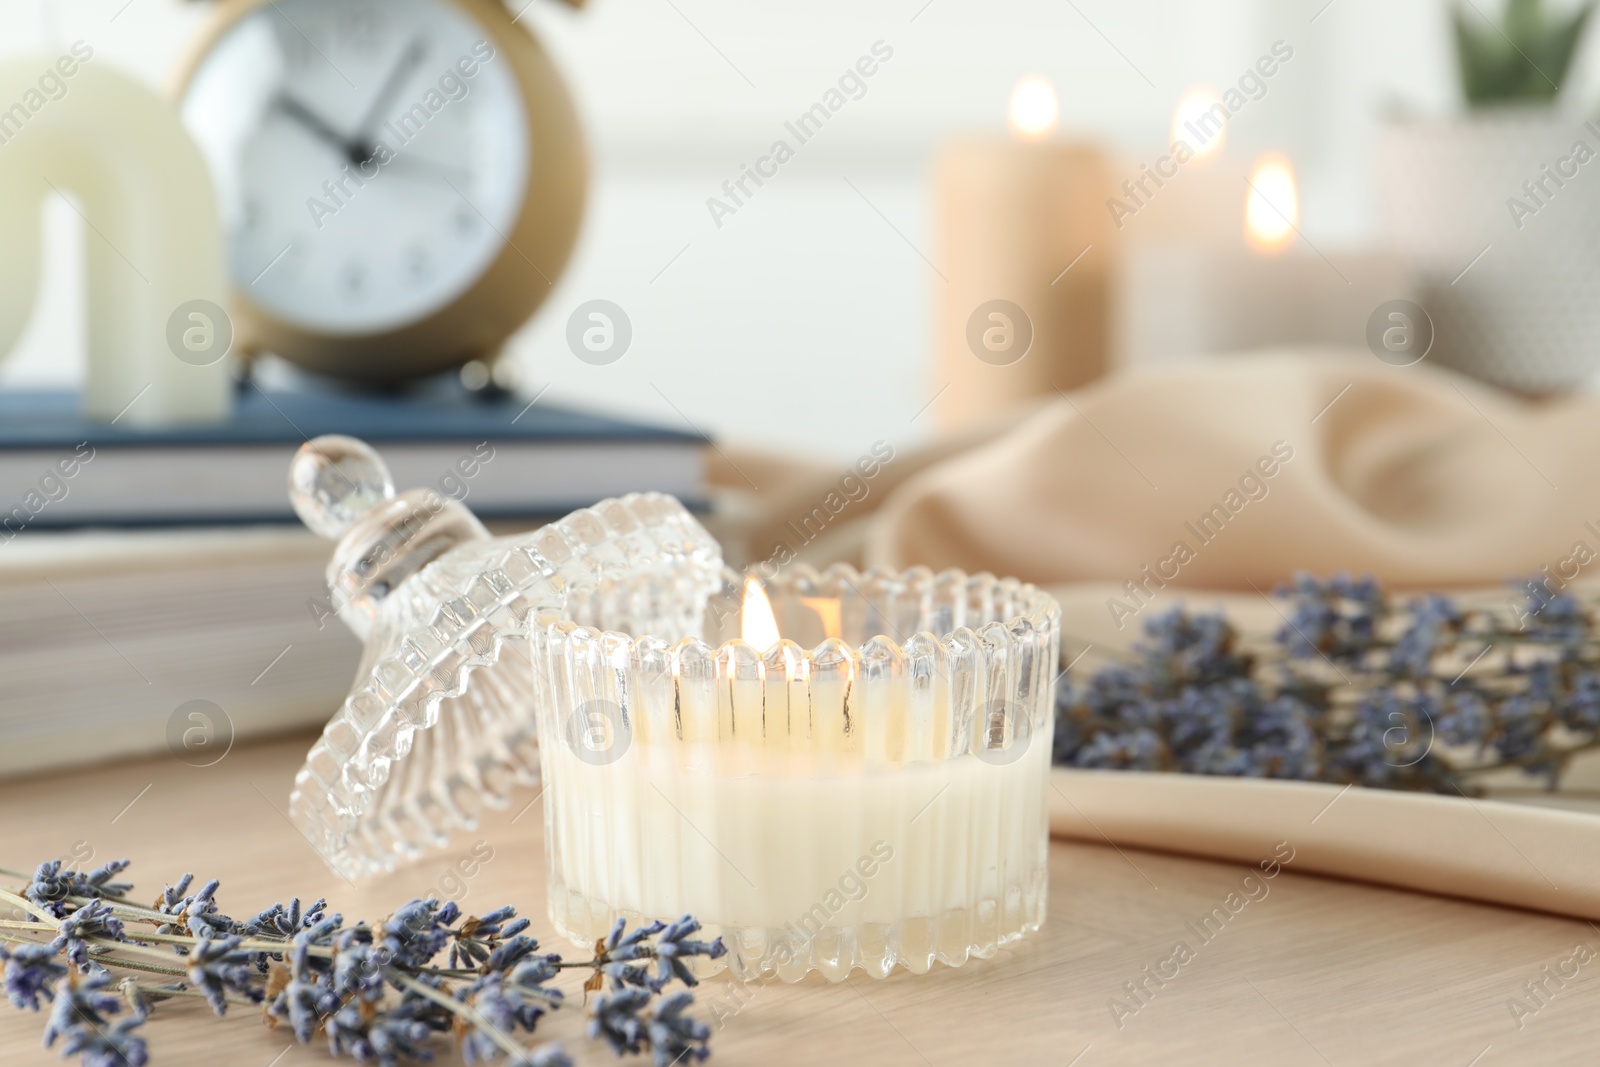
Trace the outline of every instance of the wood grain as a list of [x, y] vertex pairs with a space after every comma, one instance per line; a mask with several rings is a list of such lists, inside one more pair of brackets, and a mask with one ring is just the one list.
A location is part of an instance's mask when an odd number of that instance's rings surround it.
[[[1187, 925], [1225, 903], [1249, 871], [1247, 866], [1058, 841], [1051, 846], [1050, 916], [1042, 934], [992, 959], [918, 976], [736, 987], [723, 978], [704, 984], [701, 997], [733, 1012], [713, 1039], [714, 1063], [939, 1065], [1009, 1063], [1094, 1067], [1104, 1064], [1440, 1064], [1458, 1067], [1591, 1061], [1600, 960], [1588, 963], [1519, 1027], [1506, 1003], [1514, 996], [1535, 1007], [1522, 985], [1565, 959], [1580, 941], [1600, 950], [1600, 932], [1587, 923], [1316, 877], [1286, 868], [1206, 942]], [[326, 895], [347, 917], [379, 917], [405, 898], [452, 889], [446, 864], [481, 840], [494, 855], [464, 886], [466, 910], [515, 902], [545, 934], [541, 807], [531, 790], [439, 857], [372, 885], [354, 887], [332, 876], [283, 815], [290, 782], [310, 740], [299, 736], [237, 748], [216, 766], [197, 770], [167, 758], [0, 784], [0, 865], [13, 868], [91, 848], [98, 860], [132, 856], [141, 899], [184, 870], [223, 879], [223, 909], [241, 914], [296, 892]], [[295, 1047], [286, 1032], [266, 1029], [253, 1011], [217, 1021], [199, 1004], [164, 1005], [148, 1030], [156, 1066], [296, 1067], [330, 1061], [324, 1049]], [[44, 1018], [0, 1007], [0, 1065], [26, 1067], [57, 1062], [39, 1043]], [[1158, 968], [1181, 940], [1194, 956], [1119, 1025], [1108, 1004], [1147, 967]], [[576, 1005], [541, 1024], [585, 1064], [614, 1063], [611, 1053], [586, 1042]]]

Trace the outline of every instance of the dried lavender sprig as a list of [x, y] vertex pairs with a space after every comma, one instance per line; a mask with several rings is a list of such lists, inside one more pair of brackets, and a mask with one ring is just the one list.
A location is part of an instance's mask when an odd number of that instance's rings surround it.
[[[585, 966], [600, 978], [606, 967], [640, 969], [634, 961], [656, 960], [661, 972], [637, 990], [648, 1003], [670, 980], [695, 981], [682, 961], [697, 954], [716, 959], [727, 952], [721, 941], [694, 940], [700, 925], [687, 915], [669, 926], [655, 922], [630, 931], [620, 922], [592, 961], [568, 961], [544, 952], [523, 933], [528, 924], [507, 907], [474, 918], [435, 900], [412, 901], [381, 924], [345, 926], [340, 915], [325, 915], [322, 900], [302, 912], [298, 901], [269, 908], [244, 923], [229, 918], [217, 908], [215, 881], [190, 894], [187, 875], [165, 891], [153, 910], [99, 895], [108, 879], [88, 883], [90, 894], [36, 902], [1, 889], [0, 896], [38, 917], [36, 922], [3, 921], [0, 940], [22, 944], [2, 957], [19, 1006], [34, 1008], [77, 989], [72, 1005], [55, 1005], [50, 1037], [94, 1067], [140, 1067], [149, 1056], [142, 1037], [133, 1032], [149, 1014], [149, 1002], [178, 997], [204, 997], [220, 1015], [228, 1004], [249, 1004], [265, 996], [269, 1016], [288, 1018], [303, 1043], [325, 1031], [333, 1052], [392, 1067], [429, 1058], [431, 1039], [462, 1021], [465, 1053], [478, 1061], [507, 1057], [508, 1067], [570, 1067], [571, 1061], [557, 1043], [524, 1049], [511, 1035], [518, 1029], [532, 1031], [543, 1014], [565, 1003], [561, 991], [543, 985], [565, 969]], [[683, 1013], [693, 998], [681, 992], [640, 1016], [641, 1048], [652, 1049], [657, 1063], [704, 1056], [709, 1029]], [[105, 1025], [116, 1001], [104, 991], [110, 966], [186, 979], [186, 983], [141, 988], [129, 978], [121, 985], [134, 1013]], [[163, 954], [160, 945], [178, 949], [186, 958], [183, 968], [132, 958], [129, 953]], [[75, 953], [87, 969], [82, 979], [64, 973], [60, 956]], [[476, 967], [442, 969], [431, 962], [448, 947], [450, 964], [477, 963]], [[402, 992], [398, 1003], [385, 1007], [384, 985]], [[129, 931], [127, 921], [156, 927], [155, 932]], [[61, 1013], [82, 1017], [86, 1009], [99, 1017], [73, 1022]], [[55, 937], [48, 943], [23, 933]], [[113, 875], [128, 864], [107, 865]], [[452, 990], [450, 981], [471, 983]]]
[[701, 930], [700, 923], [689, 915], [684, 915], [661, 931], [656, 939], [654, 951], [659, 967], [657, 990], [665, 985], [674, 977], [691, 987], [698, 985], [698, 980], [683, 961], [700, 955], [713, 960], [726, 954], [726, 949], [720, 938], [710, 942], [692, 939], [688, 936]]
[[43, 1002], [53, 999], [55, 982], [67, 975], [67, 967], [56, 961], [60, 951], [52, 945], [28, 942], [17, 948], [0, 945], [0, 962], [4, 963], [5, 988], [9, 999], [16, 1007], [39, 1012]]
[[149, 1062], [145, 1040], [132, 1032], [144, 1024], [148, 1015], [143, 1001], [135, 999], [132, 1016], [112, 1022], [108, 1017], [120, 1012], [122, 1000], [106, 991], [113, 981], [108, 971], [100, 970], [81, 978], [72, 974], [59, 980], [54, 991], [52, 1014], [44, 1033], [44, 1045], [51, 1048], [59, 1038], [62, 1043], [62, 1056], [79, 1054], [85, 1067], [143, 1067]]
[[646, 1010], [652, 1003], [651, 991], [638, 987], [629, 987], [603, 994], [597, 998], [589, 1029], [590, 1038], [604, 1039], [618, 1055], [637, 1054], [647, 1049], [651, 1051], [656, 1067], [667, 1067], [684, 1060], [704, 1060], [709, 1054], [706, 1043], [710, 1035], [710, 1027], [686, 1015], [685, 1011], [694, 1000], [690, 993], [680, 992], [661, 999], [652, 1011]]
[[24, 893], [33, 903], [50, 911], [58, 918], [64, 917], [63, 901], [69, 897], [91, 898], [104, 897], [120, 897], [132, 888], [131, 884], [113, 881], [129, 864], [128, 860], [112, 861], [87, 874], [64, 868], [62, 860], [48, 860], [38, 865]]
[[119, 942], [126, 940], [123, 923], [115, 918], [102, 901], [96, 901], [67, 914], [59, 924], [58, 935], [52, 946], [63, 952], [70, 962], [81, 969], [88, 969], [91, 941], [98, 942], [110, 941]]
[[[657, 993], [674, 978], [691, 987], [699, 982], [684, 961], [700, 955], [713, 960], [723, 957], [727, 951], [720, 938], [710, 942], [691, 939], [689, 935], [700, 931], [700, 924], [692, 916], [684, 915], [671, 924], [653, 922], [626, 933], [626, 920], [618, 919], [607, 937], [602, 941], [597, 963], [602, 974], [611, 979], [613, 991], [634, 985]], [[652, 978], [648, 967], [639, 965], [637, 961], [654, 959], [657, 963], [658, 973]]]
[[1529, 601], [1518, 609], [1515, 629], [1499, 611], [1463, 607], [1441, 596], [1392, 599], [1372, 580], [1339, 576], [1324, 582], [1301, 574], [1278, 594], [1289, 599], [1286, 621], [1266, 648], [1249, 652], [1225, 617], [1174, 611], [1150, 621], [1130, 661], [1104, 668], [1082, 685], [1068, 685], [1059, 693], [1055, 761], [1077, 766], [1283, 777], [1456, 792], [1470, 775], [1512, 767], [1544, 776], [1552, 788], [1574, 753], [1600, 745], [1600, 629], [1589, 606], [1537, 583], [1522, 583]]
[[[543, 1055], [545, 1064], [556, 1064], [565, 1058], [558, 1049], [548, 1045], [536, 1052], [524, 1048], [473, 1004], [456, 1000], [418, 980], [397, 972], [390, 978], [409, 990], [449, 1011], [460, 1016], [474, 1026], [476, 1032], [507, 1054], [513, 1062], [539, 1063], [535, 1056]], [[472, 1044], [473, 1052], [481, 1060], [486, 1060], [482, 1041]]]
[[203, 993], [217, 1016], [225, 1015], [230, 992], [244, 998], [248, 1004], [263, 1000], [264, 992], [256, 986], [254, 980], [258, 973], [251, 953], [240, 951], [240, 937], [218, 939], [202, 938], [189, 955], [187, 977], [197, 990]]

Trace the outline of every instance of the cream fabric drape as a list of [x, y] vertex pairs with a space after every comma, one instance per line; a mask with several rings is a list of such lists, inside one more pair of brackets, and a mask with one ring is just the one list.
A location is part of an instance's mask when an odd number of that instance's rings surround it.
[[[1393, 586], [1455, 586], [1493, 583], [1563, 561], [1579, 539], [1600, 546], [1600, 400], [1589, 396], [1536, 405], [1424, 365], [1396, 369], [1366, 355], [1278, 353], [1210, 361], [1117, 377], [1049, 404], [1015, 429], [917, 472], [886, 499], [865, 539], [868, 564], [985, 570], [1047, 584], [1092, 580], [1142, 580], [1145, 566], [1171, 585], [1198, 589], [1268, 587], [1297, 571], [1370, 573]], [[1179, 543], [1187, 543], [1193, 559], [1161, 568]]]

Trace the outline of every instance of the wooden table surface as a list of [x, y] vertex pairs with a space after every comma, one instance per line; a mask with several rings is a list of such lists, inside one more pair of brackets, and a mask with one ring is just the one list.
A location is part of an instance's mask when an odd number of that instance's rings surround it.
[[[743, 1005], [712, 1038], [713, 1063], [933, 1065], [1008, 1063], [1095, 1067], [1105, 1064], [1436, 1064], [1454, 1067], [1593, 1062], [1600, 958], [1585, 964], [1539, 1005], [1523, 987], [1567, 959], [1580, 942], [1600, 950], [1600, 931], [1586, 923], [1285, 872], [1207, 944], [1186, 925], [1220, 905], [1248, 871], [1239, 865], [1057, 841], [1051, 847], [1049, 917], [1043, 933], [992, 959], [918, 976], [758, 985], [737, 991], [725, 977], [705, 982], [699, 999]], [[348, 918], [378, 918], [412, 896], [459, 894], [467, 912], [515, 903], [554, 946], [545, 914], [541, 808], [531, 791], [435, 859], [371, 885], [355, 887], [332, 876], [283, 815], [291, 781], [310, 739], [297, 737], [239, 747], [215, 766], [197, 770], [166, 757], [0, 785], [0, 866], [18, 869], [49, 857], [134, 858], [135, 897], [151, 897], [183, 871], [222, 879], [222, 910], [240, 915], [294, 894], [325, 897]], [[155, 1066], [295, 1067], [332, 1061], [320, 1045], [302, 1049], [247, 1008], [218, 1021], [198, 1002], [165, 1003], [146, 1029]], [[45, 1018], [0, 1005], [0, 1065], [15, 1067], [57, 1062], [39, 1043]], [[1182, 941], [1194, 957], [1119, 1026], [1108, 1005]], [[582, 1064], [615, 1062], [608, 1051], [585, 1040], [576, 1006], [544, 1019], [540, 1034], [563, 1039]], [[494, 855], [462, 888], [450, 880], [446, 864], [481, 841]], [[1513, 997], [1535, 1010], [1518, 1021], [1507, 1006]]]

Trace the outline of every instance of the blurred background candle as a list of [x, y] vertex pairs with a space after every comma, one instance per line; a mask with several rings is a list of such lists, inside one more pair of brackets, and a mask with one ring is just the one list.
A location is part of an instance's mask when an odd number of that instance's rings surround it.
[[936, 265], [943, 276], [936, 298], [938, 357], [931, 389], [941, 397], [935, 407], [941, 425], [951, 428], [972, 424], [1034, 397], [1077, 388], [1105, 374], [1111, 365], [1110, 298], [1116, 234], [1105, 205], [1114, 183], [1106, 155], [1094, 144], [1056, 137], [1060, 104], [1049, 80], [1034, 75], [1017, 82], [1006, 109], [1010, 139], [962, 140], [949, 145], [937, 160], [935, 178]]
[[[1240, 162], [1226, 153], [1230, 119], [1218, 92], [1208, 85], [1196, 85], [1184, 91], [1175, 105], [1168, 129], [1168, 144], [1162, 153], [1121, 159], [1118, 167], [1123, 177], [1113, 195], [1124, 206], [1115, 213], [1119, 216], [1118, 237], [1129, 245], [1178, 242], [1223, 245], [1233, 242], [1239, 233], [1238, 203], [1246, 171]], [[1137, 180], [1153, 173], [1140, 187]]]
[[1321, 248], [1310, 243], [1303, 234], [1299, 188], [1293, 164], [1284, 154], [1273, 152], [1262, 155], [1234, 183], [1228, 207], [1214, 212], [1203, 234], [1166, 235], [1129, 242], [1122, 271], [1117, 322], [1120, 358], [1132, 364], [1293, 344], [1362, 345], [1368, 316], [1383, 302], [1413, 296], [1410, 272], [1398, 258], [1378, 249]]

